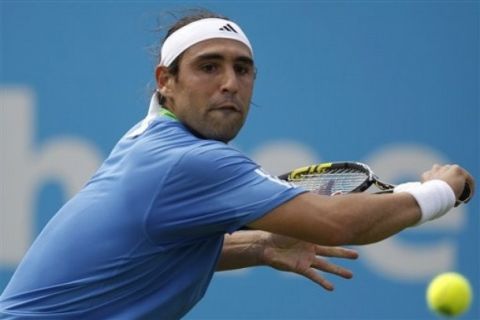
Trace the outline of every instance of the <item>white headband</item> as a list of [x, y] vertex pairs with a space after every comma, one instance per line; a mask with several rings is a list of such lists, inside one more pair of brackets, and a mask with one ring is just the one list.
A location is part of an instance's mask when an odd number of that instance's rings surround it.
[[236, 40], [246, 44], [253, 56], [253, 51], [250, 42], [238, 25], [231, 21], [217, 18], [206, 18], [190, 23], [174, 32], [167, 38], [162, 47], [161, 52], [161, 57], [160, 66], [169, 66], [180, 54], [193, 45], [205, 40], [216, 38], [223, 38]]

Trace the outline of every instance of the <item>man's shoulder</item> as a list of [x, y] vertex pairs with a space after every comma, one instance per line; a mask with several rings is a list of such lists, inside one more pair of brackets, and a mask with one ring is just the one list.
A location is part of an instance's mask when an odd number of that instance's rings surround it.
[[229, 145], [224, 143], [212, 140], [199, 140], [194, 147], [182, 153], [181, 157], [176, 164], [176, 172], [188, 172], [192, 179], [195, 177], [201, 181], [206, 181], [226, 178], [237, 175], [239, 173], [245, 174], [256, 169], [258, 165], [245, 155], [236, 149]]
[[205, 162], [220, 161], [224, 162], [226, 161], [243, 160], [241, 161], [247, 160], [251, 161], [247, 156], [234, 147], [228, 144], [219, 141], [213, 140], [209, 140], [197, 139], [194, 144], [192, 148], [187, 151], [184, 156], [187, 159], [191, 159], [197, 161], [207, 161]]

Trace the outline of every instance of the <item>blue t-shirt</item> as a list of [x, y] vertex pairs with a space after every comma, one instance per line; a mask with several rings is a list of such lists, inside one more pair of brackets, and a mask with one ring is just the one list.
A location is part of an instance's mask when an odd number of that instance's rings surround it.
[[217, 141], [200, 139], [194, 136], [179, 122], [164, 116], [159, 116], [139, 135], [128, 134], [121, 139], [98, 171], [80, 192], [62, 207], [46, 226], [28, 251], [0, 298], [0, 318], [30, 317], [34, 318], [85, 319], [101, 318], [130, 319], [169, 319], [180, 318], [192, 308], [204, 294], [214, 272], [223, 244], [224, 234], [234, 232], [304, 191], [272, 178], [261, 170], [258, 165], [228, 145]]

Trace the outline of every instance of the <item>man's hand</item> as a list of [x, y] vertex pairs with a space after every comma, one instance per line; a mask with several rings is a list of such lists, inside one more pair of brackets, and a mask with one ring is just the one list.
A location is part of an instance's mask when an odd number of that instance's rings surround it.
[[359, 256], [356, 251], [340, 247], [332, 247], [316, 245], [311, 243], [280, 235], [269, 233], [265, 236], [264, 246], [261, 263], [282, 271], [286, 271], [296, 273], [305, 277], [320, 285], [325, 289], [330, 291], [334, 289], [333, 284], [323, 277], [318, 271], [322, 271], [334, 274], [347, 279], [351, 278], [353, 275], [351, 271], [347, 269], [332, 263], [319, 256], [328, 257], [333, 257], [351, 259], [355, 259]]
[[459, 199], [467, 183], [470, 189], [470, 194], [468, 199], [472, 197], [474, 193], [475, 189], [475, 182], [472, 176], [464, 169], [457, 165], [434, 165], [431, 169], [427, 171], [422, 174], [422, 181], [430, 180], [435, 179], [439, 179], [443, 180], [449, 184], [453, 191], [457, 199], [462, 200], [466, 199]]

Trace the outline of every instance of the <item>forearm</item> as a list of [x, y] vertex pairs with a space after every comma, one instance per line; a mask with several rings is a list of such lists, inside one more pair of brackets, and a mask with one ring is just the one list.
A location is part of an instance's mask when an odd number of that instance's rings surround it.
[[216, 270], [220, 271], [244, 268], [248, 267], [257, 266], [263, 264], [262, 257], [265, 239], [268, 233], [260, 230], [246, 230], [244, 231], [239, 231], [225, 235], [224, 243], [222, 251]]
[[[352, 232], [344, 232], [344, 237], [339, 240], [341, 243], [350, 244], [367, 244], [377, 242], [396, 234], [406, 228], [414, 225], [420, 220], [421, 214], [420, 208], [414, 198], [410, 194], [403, 193], [401, 194], [373, 195], [366, 197], [359, 196], [354, 205], [344, 212], [344, 216], [338, 215], [337, 223], [341, 223], [346, 231], [349, 230]], [[332, 211], [332, 216], [336, 213]], [[345, 200], [338, 198], [339, 201]]]
[[421, 217], [420, 209], [413, 197], [405, 193], [382, 195], [352, 194], [330, 197], [306, 193], [297, 197], [277, 208], [267, 215], [251, 224], [252, 228], [268, 231], [293, 237], [322, 245], [340, 245], [373, 243], [379, 241], [399, 232], [405, 228], [415, 224]]

